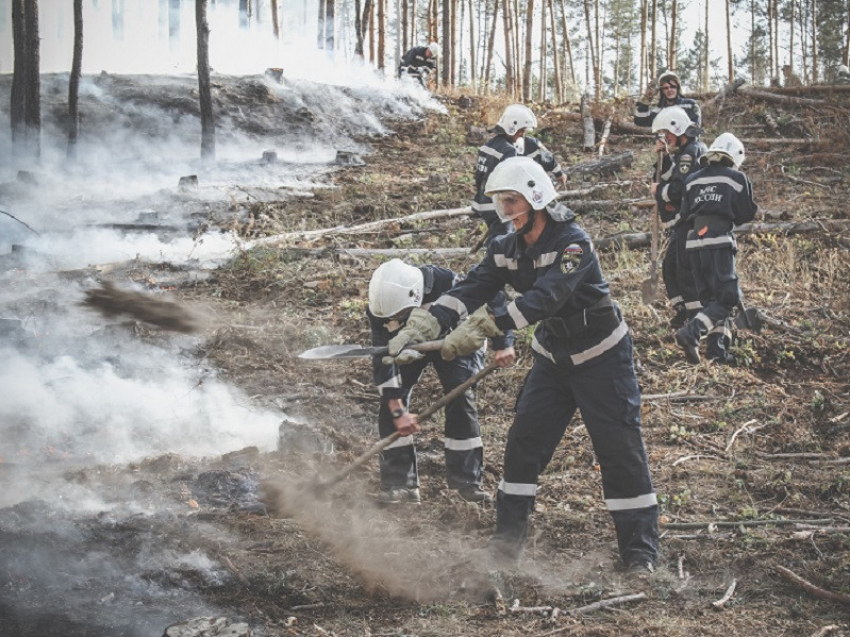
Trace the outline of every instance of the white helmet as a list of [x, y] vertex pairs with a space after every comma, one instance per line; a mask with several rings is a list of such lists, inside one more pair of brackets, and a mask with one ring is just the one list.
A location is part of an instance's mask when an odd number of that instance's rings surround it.
[[537, 127], [537, 121], [533, 112], [527, 106], [520, 104], [512, 104], [506, 108], [496, 126], [501, 127], [507, 135], [514, 135], [519, 129], [531, 129]]
[[432, 57], [437, 57], [440, 51], [439, 45], [435, 42], [431, 42], [427, 47], [430, 52]]
[[382, 264], [374, 271], [369, 284], [369, 308], [372, 314], [379, 318], [389, 318], [408, 308], [419, 307], [423, 301], [424, 279], [421, 270], [417, 267], [409, 265], [398, 259], [393, 259]]
[[837, 72], [840, 74], [850, 74], [850, 68], [846, 65], [838, 65]]
[[711, 145], [705, 155], [705, 160], [708, 162], [716, 161], [723, 157], [730, 159], [737, 170], [744, 161], [745, 157], [744, 147], [741, 141], [731, 133], [727, 132], [718, 136]]
[[678, 137], [687, 134], [687, 131], [693, 124], [687, 113], [681, 107], [675, 106], [671, 106], [661, 110], [652, 122], [652, 132], [655, 133], [666, 130]]
[[485, 188], [485, 194], [494, 198], [497, 214], [503, 222], [512, 221], [510, 217], [504, 214], [499, 204], [499, 197], [494, 196], [501, 192], [514, 191], [522, 195], [534, 210], [542, 210], [558, 197], [551, 180], [542, 166], [528, 157], [513, 157], [503, 161], [496, 166], [487, 181]]

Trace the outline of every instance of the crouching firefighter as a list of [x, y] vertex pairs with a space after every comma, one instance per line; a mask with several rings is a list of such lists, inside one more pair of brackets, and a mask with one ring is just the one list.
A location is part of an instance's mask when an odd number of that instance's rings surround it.
[[669, 300], [676, 312], [669, 324], [675, 328], [683, 326], [686, 320], [696, 314], [700, 305], [685, 249], [687, 229], [682, 221], [679, 211], [685, 191], [685, 179], [699, 168], [699, 159], [706, 147], [695, 138], [703, 131], [692, 123], [686, 112], [678, 106], [664, 108], [655, 118], [652, 129], [659, 136], [656, 142], [655, 151], [663, 155], [662, 172], [653, 180], [652, 193], [656, 200], [658, 213], [668, 237], [668, 246], [662, 261], [662, 275]]
[[733, 226], [752, 221], [757, 211], [749, 178], [739, 170], [745, 158], [744, 146], [732, 133], [723, 133], [715, 139], [703, 159], [706, 166], [689, 177], [685, 184], [686, 192], [681, 211], [684, 222], [688, 228], [686, 248], [702, 309], [676, 333], [677, 344], [684, 350], [689, 362], [700, 363], [699, 347], [701, 338], [707, 337], [706, 355], [711, 360], [726, 363], [734, 362], [730, 349], [732, 338], [730, 315], [741, 300], [735, 264], [736, 244], [732, 231]]
[[[441, 354], [447, 360], [474, 352], [485, 339], [536, 324], [532, 345], [534, 361], [520, 392], [505, 451], [504, 475], [497, 492], [495, 532], [489, 547], [498, 564], [513, 564], [521, 555], [537, 493], [539, 475], [544, 471], [576, 410], [580, 411], [600, 464], [604, 499], [614, 521], [620, 556], [628, 570], [648, 572], [654, 571], [658, 550], [658, 508], [641, 433], [640, 418], [641, 398], [633, 364], [631, 337], [617, 305], [612, 300], [590, 237], [575, 221], [574, 213], [556, 201], [556, 192], [544, 168], [529, 158], [510, 158], [496, 166], [487, 183], [487, 193], [494, 198], [497, 213], [503, 222], [512, 222], [514, 230], [493, 240], [484, 259], [460, 282], [425, 310], [414, 309], [415, 328], [402, 330], [389, 344], [390, 354], [401, 352], [406, 345], [431, 339], [455, 327], [445, 338]], [[487, 301], [509, 284], [520, 295], [505, 308], [487, 306]]]
[[[411, 392], [428, 364], [432, 364], [446, 394], [482, 369], [485, 349], [477, 349], [450, 361], [443, 360], [436, 351], [422, 354], [408, 350], [406, 359], [383, 361], [381, 356], [373, 357], [374, 381], [380, 391], [379, 434], [381, 438], [404, 429], [403, 436], [382, 451], [379, 459], [382, 490], [378, 497], [381, 503], [420, 502], [419, 481], [413, 435], [408, 429], [412, 420], [408, 408]], [[373, 346], [386, 346], [391, 337], [416, 318], [411, 317], [412, 310], [426, 307], [452, 287], [457, 278], [452, 271], [431, 265], [417, 267], [393, 258], [375, 270], [370, 281], [368, 315]], [[444, 445], [448, 487], [457, 490], [464, 500], [476, 502], [490, 501], [492, 497], [482, 489], [483, 451], [474, 388], [470, 388], [446, 406]], [[515, 357], [512, 331], [492, 339], [497, 359], [512, 363]], [[503, 306], [507, 299], [501, 294], [493, 301]]]

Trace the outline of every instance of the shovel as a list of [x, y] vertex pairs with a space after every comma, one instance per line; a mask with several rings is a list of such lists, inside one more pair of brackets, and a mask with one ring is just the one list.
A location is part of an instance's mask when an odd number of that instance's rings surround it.
[[[397, 440], [401, 436], [397, 431], [376, 443], [351, 463], [334, 474], [324, 481], [320, 481], [311, 488], [316, 491], [324, 491], [330, 489], [348, 476], [352, 471], [366, 463], [370, 459]], [[470, 387], [498, 368], [497, 363], [491, 363], [461, 384], [456, 387], [437, 401], [421, 412], [418, 416], [419, 423], [423, 423], [440, 409], [462, 394]]]
[[[660, 232], [660, 222], [657, 207], [653, 207], [652, 214], [651, 241], [651, 254], [650, 277], [641, 282], [641, 295], [643, 303], [649, 305], [658, 297], [659, 290], [658, 263], [658, 259]], [[662, 171], [663, 159], [663, 154], [660, 150], [657, 154], [657, 161], [656, 180], [660, 177]]]
[[[298, 358], [310, 360], [340, 360], [374, 356], [378, 355], [383, 356], [388, 355], [388, 347], [366, 347], [359, 345], [330, 345], [322, 346], [308, 350], [300, 354]], [[435, 340], [408, 346], [404, 348], [422, 352], [428, 352], [439, 351], [443, 345], [443, 340]]]
[[743, 305], [743, 302], [739, 302], [737, 306], [738, 312], [734, 320], [735, 325], [740, 329], [745, 329], [759, 334], [763, 326], [763, 320], [757, 308], [748, 308]]

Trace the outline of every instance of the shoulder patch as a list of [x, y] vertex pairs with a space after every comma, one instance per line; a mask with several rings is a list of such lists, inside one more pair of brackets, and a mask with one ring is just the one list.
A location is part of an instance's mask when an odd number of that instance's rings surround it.
[[566, 247], [562, 255], [561, 262], [561, 271], [565, 274], [570, 273], [580, 266], [583, 255], [583, 248], [578, 244], [573, 243]]
[[686, 174], [690, 172], [691, 167], [693, 163], [693, 156], [689, 154], [685, 154], [680, 157], [679, 164], [679, 169], [681, 173]]

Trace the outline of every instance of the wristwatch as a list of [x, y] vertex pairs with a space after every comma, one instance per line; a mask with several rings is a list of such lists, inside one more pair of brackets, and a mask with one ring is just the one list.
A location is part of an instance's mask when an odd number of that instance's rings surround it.
[[396, 409], [391, 412], [393, 419], [397, 419], [401, 417], [406, 413], [407, 413], [407, 409], [405, 407], [401, 407], [401, 408]]

